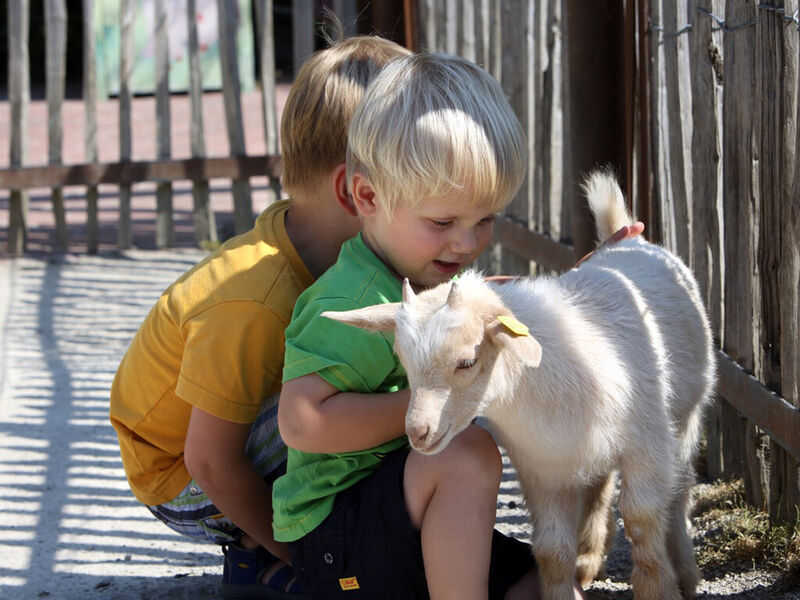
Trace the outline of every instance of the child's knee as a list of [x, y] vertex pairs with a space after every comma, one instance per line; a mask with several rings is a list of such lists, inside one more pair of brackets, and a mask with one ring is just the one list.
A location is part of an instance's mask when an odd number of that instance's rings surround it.
[[502, 458], [496, 442], [486, 430], [476, 425], [471, 425], [452, 440], [450, 445], [451, 455], [454, 471], [467, 477], [474, 481], [484, 481], [498, 486], [502, 477]]

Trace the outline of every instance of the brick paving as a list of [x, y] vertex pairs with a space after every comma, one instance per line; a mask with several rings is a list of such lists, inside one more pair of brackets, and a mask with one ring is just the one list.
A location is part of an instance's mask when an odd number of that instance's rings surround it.
[[[30, 189], [28, 224], [28, 252], [51, 252], [56, 246], [54, 219], [49, 189]], [[154, 96], [134, 97], [132, 112], [132, 159], [138, 161], [155, 159], [157, 146]], [[132, 201], [133, 243], [136, 248], [149, 249], [155, 247], [155, 186], [152, 182], [135, 185]], [[207, 157], [228, 156], [229, 147], [221, 92], [207, 92], [203, 99], [204, 132]], [[67, 164], [84, 163], [84, 108], [81, 99], [69, 99], [64, 102], [62, 115], [63, 127], [62, 163]], [[117, 99], [98, 102], [98, 157], [100, 162], [119, 161], [119, 112]], [[34, 100], [30, 102], [28, 142], [26, 166], [45, 165], [48, 156], [47, 109], [46, 100]], [[85, 190], [81, 187], [67, 187], [64, 191], [71, 252], [86, 252], [86, 213]], [[185, 93], [171, 96], [171, 145], [173, 158], [190, 158], [190, 99]], [[241, 94], [247, 154], [253, 155], [265, 153], [260, 89]], [[194, 246], [192, 220], [192, 198], [190, 182], [175, 182], [173, 197], [176, 247]], [[118, 194], [116, 185], [104, 185], [99, 189], [100, 252], [115, 249], [118, 215]], [[213, 180], [211, 184], [211, 201], [219, 228], [231, 223], [233, 209], [228, 180]], [[10, 106], [6, 100], [0, 103], [0, 168], [9, 167]], [[253, 210], [256, 214], [269, 203], [267, 177], [251, 178]], [[0, 189], [0, 257], [7, 252], [9, 193]], [[288, 84], [279, 84], [276, 95], [278, 110], [282, 109], [289, 88]]]

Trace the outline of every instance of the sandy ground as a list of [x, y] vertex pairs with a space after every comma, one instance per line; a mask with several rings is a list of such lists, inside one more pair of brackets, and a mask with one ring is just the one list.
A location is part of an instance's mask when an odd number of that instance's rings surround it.
[[[97, 255], [47, 255], [0, 259], [0, 507], [4, 516], [0, 534], [0, 598], [9, 600], [46, 598], [91, 600], [217, 598], [222, 562], [218, 548], [185, 540], [159, 523], [133, 499], [125, 480], [114, 432], [108, 421], [108, 392], [115, 369], [139, 324], [163, 288], [200, 258], [203, 252], [187, 248], [168, 251], [134, 251]], [[800, 592], [778, 592], [772, 585], [775, 576], [749, 571], [725, 573], [701, 584], [702, 598], [798, 600]], [[508, 464], [498, 501], [498, 528], [517, 537], [527, 537], [526, 513], [513, 471]], [[630, 565], [627, 545], [621, 533], [611, 558], [608, 578], [594, 584], [588, 598], [632, 598], [627, 582]]]

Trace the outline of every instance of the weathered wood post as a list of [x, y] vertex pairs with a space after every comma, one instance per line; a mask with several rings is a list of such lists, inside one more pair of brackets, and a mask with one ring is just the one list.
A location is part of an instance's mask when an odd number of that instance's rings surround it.
[[[10, 132], [9, 163], [12, 168], [23, 166], [27, 160], [28, 136], [28, 116], [30, 97], [28, 38], [29, 32], [29, 9], [28, 0], [21, 0], [7, 3], [8, 27], [8, 81], [10, 112]], [[10, 208], [8, 238], [8, 251], [12, 254], [19, 254], [24, 252], [26, 248], [28, 208], [28, 191], [23, 189], [12, 189], [10, 193]]]
[[[754, 284], [754, 218], [759, 213], [758, 198], [753, 179], [754, 150], [752, 140], [755, 109], [755, 60], [754, 55], [755, 31], [754, 27], [744, 27], [724, 36], [723, 54], [725, 58], [723, 114], [723, 205], [725, 240], [725, 290], [723, 348], [730, 357], [750, 372], [754, 370], [753, 338]], [[759, 433], [735, 408], [724, 402], [720, 406], [723, 471], [724, 478], [744, 477], [747, 501], [762, 508], [765, 501], [756, 453], [763, 442]], [[736, 24], [747, 23], [756, 18], [756, 5], [726, 0], [725, 17], [728, 22]]]
[[[132, 136], [131, 129], [132, 97], [131, 80], [134, 63], [133, 34], [134, 12], [134, 0], [122, 0], [120, 12], [121, 29], [119, 107], [119, 128], [120, 162], [130, 161], [132, 157]], [[130, 248], [132, 241], [131, 216], [131, 184], [128, 180], [120, 183], [119, 192], [119, 222], [117, 242], [118, 249], [125, 249]]]
[[[800, 279], [800, 266], [797, 212], [800, 196], [791, 194], [798, 165], [797, 143], [800, 126], [798, 119], [798, 36], [794, 30], [786, 28], [779, 12], [761, 10], [755, 36], [756, 75], [754, 97], [760, 99], [756, 129], [760, 133], [758, 151], [758, 193], [761, 199], [761, 211], [756, 220], [758, 227], [756, 233], [759, 296], [761, 300], [760, 312], [756, 315], [756, 351], [758, 358], [754, 374], [762, 383], [798, 407], [798, 372], [800, 365], [798, 351], [798, 283]], [[800, 504], [800, 462], [774, 441], [765, 439], [764, 443], [769, 445], [768, 451], [758, 454], [760, 473], [768, 473], [766, 496], [768, 510], [772, 521], [794, 524]]]
[[[62, 164], [62, 142], [63, 138], [62, 109], [65, 85], [66, 41], [67, 16], [65, 0], [46, 0], [44, 5], [46, 29], [46, 90], [48, 117], [48, 164], [57, 165]], [[51, 195], [56, 228], [57, 247], [62, 251], [67, 251], [69, 240], [64, 202], [63, 187], [59, 185], [52, 188]]]
[[[84, 104], [85, 116], [84, 143], [85, 161], [90, 164], [98, 161], [97, 132], [97, 98], [96, 65], [95, 59], [96, 47], [94, 33], [94, 0], [83, 0], [83, 88], [82, 95]], [[86, 187], [87, 215], [87, 252], [91, 254], [97, 253], [98, 247], [98, 186], [93, 184]]]
[[[261, 93], [265, 146], [266, 153], [272, 155], [279, 155], [279, 139], [276, 101], [275, 66], [273, 0], [256, 0], [256, 25], [258, 36], [260, 64]], [[269, 203], [276, 201], [280, 194], [280, 183], [277, 177], [269, 177]]]
[[305, 60], [314, 52], [314, 2], [311, 0], [294, 0], [292, 4], [293, 63], [294, 61], [293, 69], [295, 76]]
[[[171, 130], [170, 107], [168, 17], [166, 0], [156, 0], [154, 8], [155, 12], [155, 67], [154, 71], [156, 90], [156, 120], [157, 154], [158, 159], [169, 159], [171, 155]], [[166, 181], [157, 183], [156, 192], [156, 244], [158, 248], [171, 247], [174, 243], [172, 182]]]
[[[241, 108], [239, 75], [236, 48], [236, 34], [239, 22], [238, 3], [224, 0], [217, 0], [219, 27], [219, 43], [226, 122], [231, 156], [246, 156], [246, 149]], [[252, 225], [253, 219], [249, 180], [245, 179], [233, 179], [232, 186], [234, 209], [234, 229], [237, 234], [247, 231]]]
[[[196, 0], [187, 0], [187, 17], [189, 60], [191, 117], [190, 130], [190, 137], [191, 153], [193, 158], [204, 158], [206, 154], [203, 123], [203, 91], [202, 72], [200, 66], [197, 20]], [[209, 201], [209, 186], [207, 180], [196, 180], [192, 182], [194, 235], [196, 241], [199, 245], [206, 241], [211, 242], [217, 242], [217, 234], [214, 214]]]

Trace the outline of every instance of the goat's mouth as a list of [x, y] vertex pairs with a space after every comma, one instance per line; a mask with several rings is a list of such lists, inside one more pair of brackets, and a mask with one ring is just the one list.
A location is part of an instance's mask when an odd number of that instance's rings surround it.
[[450, 441], [450, 436], [448, 435], [453, 425], [449, 423], [445, 430], [436, 438], [430, 443], [428, 443], [423, 446], [414, 446], [415, 450], [423, 454], [430, 455], [435, 454], [444, 449]]

